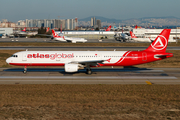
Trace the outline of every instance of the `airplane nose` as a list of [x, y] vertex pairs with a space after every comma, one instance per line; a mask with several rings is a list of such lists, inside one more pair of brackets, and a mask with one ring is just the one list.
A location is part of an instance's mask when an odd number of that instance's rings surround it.
[[10, 58], [7, 58], [6, 60], [6, 64], [7, 62], [9, 65], [10, 61]]

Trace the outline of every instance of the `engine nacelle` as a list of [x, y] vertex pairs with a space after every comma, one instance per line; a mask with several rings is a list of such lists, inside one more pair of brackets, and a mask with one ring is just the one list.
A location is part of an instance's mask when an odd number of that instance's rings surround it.
[[73, 42], [72, 40], [72, 43], [76, 43], [75, 39]]
[[65, 64], [65, 72], [77, 72], [79, 67], [78, 68], [78, 64]]

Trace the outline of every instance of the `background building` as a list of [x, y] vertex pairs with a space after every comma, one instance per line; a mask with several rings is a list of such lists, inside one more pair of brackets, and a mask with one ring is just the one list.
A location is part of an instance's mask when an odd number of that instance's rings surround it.
[[92, 18], [91, 19], [91, 27], [95, 27], [96, 25], [96, 18], [94, 17]]
[[101, 27], [101, 20], [98, 19], [97, 21], [97, 25], [100, 30]]

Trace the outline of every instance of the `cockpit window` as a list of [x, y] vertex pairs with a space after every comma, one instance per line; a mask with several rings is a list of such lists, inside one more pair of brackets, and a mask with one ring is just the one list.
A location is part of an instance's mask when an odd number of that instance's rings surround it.
[[18, 57], [18, 55], [13, 55], [10, 57]]

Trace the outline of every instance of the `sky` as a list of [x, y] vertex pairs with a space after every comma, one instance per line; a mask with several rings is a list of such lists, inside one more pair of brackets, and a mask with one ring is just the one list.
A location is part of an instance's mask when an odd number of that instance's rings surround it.
[[0, 21], [3, 19], [7, 19], [10, 21], [15, 22], [19, 20], [32, 19], [59, 19], [57, 18], [64, 19], [72, 19], [76, 17], [80, 19], [92, 16], [100, 16], [108, 18], [123, 20], [133, 18], [154, 17], [162, 17], [173, 16], [179, 18], [180, 18], [179, 9], [180, 11], [180, 0], [1, 0], [0, 3]]

